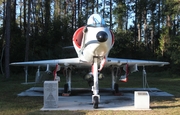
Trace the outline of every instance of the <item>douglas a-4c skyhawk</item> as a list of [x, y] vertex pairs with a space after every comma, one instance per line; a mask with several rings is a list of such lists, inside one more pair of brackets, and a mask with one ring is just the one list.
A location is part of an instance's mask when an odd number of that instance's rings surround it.
[[116, 82], [116, 77], [117, 77], [115, 73], [118, 68], [123, 68], [124, 72], [125, 70], [125, 75], [120, 76], [120, 81], [127, 82], [127, 80], [128, 74], [133, 72], [138, 71], [138, 66], [161, 66], [169, 64], [168, 62], [151, 61], [145, 60], [124, 59], [118, 58], [109, 58], [108, 55], [110, 51], [114, 44], [115, 39], [113, 34], [110, 30], [106, 25], [104, 19], [98, 14], [93, 14], [88, 18], [87, 25], [84, 26], [77, 29], [74, 34], [72, 39], [73, 45], [75, 49], [78, 56], [77, 58], [58, 59], [50, 60], [31, 61], [25, 62], [16, 62], [9, 64], [11, 65], [24, 66], [45, 66], [47, 67], [47, 71], [49, 71], [49, 67], [56, 67], [54, 73], [54, 80], [60, 79], [56, 72], [60, 70], [60, 68], [64, 68], [66, 70], [67, 76], [67, 82], [64, 86], [64, 92], [66, 93], [70, 93], [71, 91], [71, 72], [72, 68], [80, 68], [89, 67], [92, 71], [86, 75], [86, 79], [90, 78], [89, 79], [91, 83], [92, 81], [92, 93], [93, 91], [92, 100], [93, 106], [94, 108], [98, 108], [98, 104], [100, 103], [100, 99], [99, 90], [98, 80], [102, 78], [104, 74], [100, 73], [103, 68], [108, 68], [111, 70], [112, 74], [112, 91], [117, 92], [118, 92], [118, 85]]

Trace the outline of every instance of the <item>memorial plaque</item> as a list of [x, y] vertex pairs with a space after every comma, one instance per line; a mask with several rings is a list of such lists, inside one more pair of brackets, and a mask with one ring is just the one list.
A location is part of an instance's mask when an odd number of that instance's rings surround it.
[[144, 109], [149, 109], [150, 101], [150, 97], [148, 91], [135, 91], [134, 94], [134, 104], [135, 108]]
[[44, 84], [44, 108], [57, 108], [58, 106], [58, 81], [45, 81]]

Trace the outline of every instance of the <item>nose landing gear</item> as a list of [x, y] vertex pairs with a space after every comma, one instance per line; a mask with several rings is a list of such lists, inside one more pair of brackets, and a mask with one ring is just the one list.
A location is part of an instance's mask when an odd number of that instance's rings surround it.
[[92, 96], [92, 100], [93, 106], [96, 110], [98, 107], [98, 105], [100, 101], [100, 95], [98, 95], [99, 91], [98, 80], [98, 58], [96, 57], [95, 56], [94, 61], [92, 68], [93, 78], [94, 83], [92, 87], [93, 95]]

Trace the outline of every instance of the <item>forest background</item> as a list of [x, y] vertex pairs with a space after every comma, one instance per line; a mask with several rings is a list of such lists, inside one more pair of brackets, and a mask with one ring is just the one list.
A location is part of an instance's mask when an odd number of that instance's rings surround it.
[[[74, 54], [62, 47], [72, 46], [72, 37], [77, 28], [85, 25], [88, 18], [92, 13], [100, 13], [107, 23], [108, 27], [114, 32], [115, 40], [114, 46], [110, 53], [109, 57], [143, 59], [167, 61], [171, 63], [168, 69], [176, 73], [180, 73], [180, 0], [0, 0], [0, 54], [0, 64], [1, 72], [6, 80], [10, 78], [10, 67], [8, 63], [16, 61], [24, 61], [33, 60], [52, 59], [74, 57], [76, 52], [74, 50]], [[12, 71], [17, 71], [17, 69], [13, 69]]]

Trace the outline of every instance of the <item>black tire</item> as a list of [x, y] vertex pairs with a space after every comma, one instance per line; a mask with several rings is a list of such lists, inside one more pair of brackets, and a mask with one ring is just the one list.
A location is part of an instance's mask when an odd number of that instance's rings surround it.
[[98, 108], [98, 104], [99, 104], [98, 100], [98, 96], [94, 96], [93, 108], [96, 109]]
[[68, 84], [65, 84], [64, 87], [64, 93], [68, 93]]
[[114, 87], [115, 93], [119, 93], [119, 86], [116, 82], [114, 85]]

